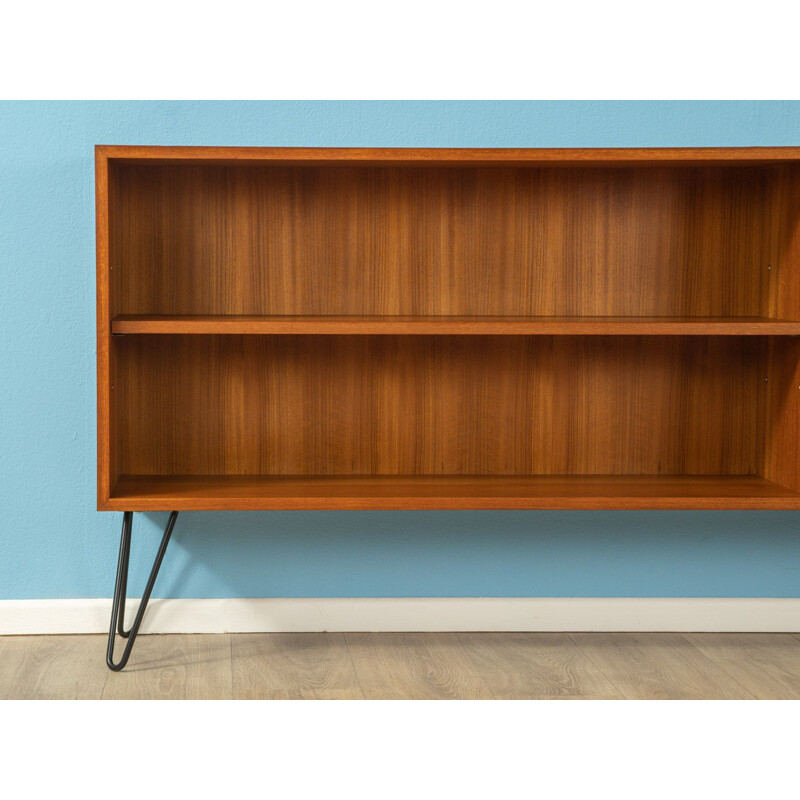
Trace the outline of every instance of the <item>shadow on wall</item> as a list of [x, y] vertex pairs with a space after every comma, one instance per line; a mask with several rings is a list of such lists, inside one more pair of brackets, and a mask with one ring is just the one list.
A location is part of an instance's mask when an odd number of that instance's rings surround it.
[[[180, 515], [154, 594], [159, 597], [602, 596], [800, 596], [800, 540], [792, 512], [690, 511], [655, 512], [649, 511], [492, 511], [388, 512], [294, 511], [290, 512], [185, 512]], [[144, 584], [167, 513], [135, 514], [130, 596]], [[777, 558], [785, 564], [776, 582], [774, 565]]]

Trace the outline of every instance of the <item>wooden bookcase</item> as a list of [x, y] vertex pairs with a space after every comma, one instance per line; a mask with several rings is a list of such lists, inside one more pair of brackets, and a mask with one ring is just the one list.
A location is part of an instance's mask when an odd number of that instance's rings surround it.
[[521, 509], [800, 508], [800, 148], [545, 150], [294, 149], [97, 147], [98, 507], [102, 510], [258, 509]]

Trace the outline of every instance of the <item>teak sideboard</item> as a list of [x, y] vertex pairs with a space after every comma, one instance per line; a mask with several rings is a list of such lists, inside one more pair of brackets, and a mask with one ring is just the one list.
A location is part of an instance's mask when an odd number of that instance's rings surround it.
[[[179, 509], [800, 509], [800, 148], [580, 149], [370, 149], [99, 146], [96, 151], [97, 226], [98, 509], [125, 511], [109, 644], [109, 667], [124, 667]], [[123, 618], [133, 510], [173, 511], [132, 631], [124, 631]], [[121, 666], [112, 661], [114, 626], [130, 640]]]

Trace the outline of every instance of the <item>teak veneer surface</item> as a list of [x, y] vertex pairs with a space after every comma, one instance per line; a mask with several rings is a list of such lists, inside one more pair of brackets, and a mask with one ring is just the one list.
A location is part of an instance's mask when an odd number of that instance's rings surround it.
[[452, 474], [457, 475], [578, 474], [755, 474], [758, 468], [766, 357], [764, 337], [690, 337], [302, 336], [124, 336], [117, 344], [121, 376], [116, 385], [121, 474], [312, 474]]
[[800, 492], [800, 148], [724, 148], [564, 150], [432, 150], [273, 148], [175, 148], [106, 146], [97, 149], [98, 503], [101, 508], [794, 508]]
[[386, 315], [338, 316], [259, 316], [233, 315], [207, 316], [196, 315], [171, 316], [121, 315], [112, 319], [111, 328], [113, 334], [321, 334], [488, 335], [773, 335], [800, 336], [800, 321], [781, 320], [765, 317], [557, 317], [471, 316], [390, 316]]
[[457, 509], [472, 508], [495, 509], [649, 509], [656, 503], [662, 508], [685, 509], [756, 508], [800, 509], [800, 494], [756, 476], [417, 476], [217, 476], [133, 475], [120, 478], [107, 508], [121, 510], [159, 510], [167, 507], [180, 510], [218, 510], [232, 507], [244, 509]]
[[287, 315], [760, 316], [767, 267], [764, 263], [766, 178], [764, 168], [742, 167], [585, 169], [385, 167], [160, 166], [128, 165], [116, 169], [119, 294], [115, 314]]
[[406, 148], [242, 147], [217, 147], [110, 145], [96, 145], [98, 161], [171, 165], [177, 163], [257, 165], [267, 163], [289, 165], [325, 164], [400, 165], [540, 165], [578, 167], [604, 165], [630, 165], [639, 167], [662, 164], [677, 165], [769, 165], [800, 162], [800, 147], [718, 147], [652, 148]]

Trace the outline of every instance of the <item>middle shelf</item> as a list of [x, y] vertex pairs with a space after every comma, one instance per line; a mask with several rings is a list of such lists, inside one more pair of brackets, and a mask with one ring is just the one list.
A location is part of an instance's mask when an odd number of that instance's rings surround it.
[[382, 315], [288, 316], [206, 315], [118, 315], [111, 321], [112, 334], [285, 334], [374, 335], [379, 334], [428, 335], [656, 335], [739, 336], [743, 335], [800, 336], [800, 321], [784, 320], [761, 316], [699, 317], [694, 316], [674, 317], [645, 316], [639, 317], [610, 316], [602, 317], [558, 316], [389, 316]]

